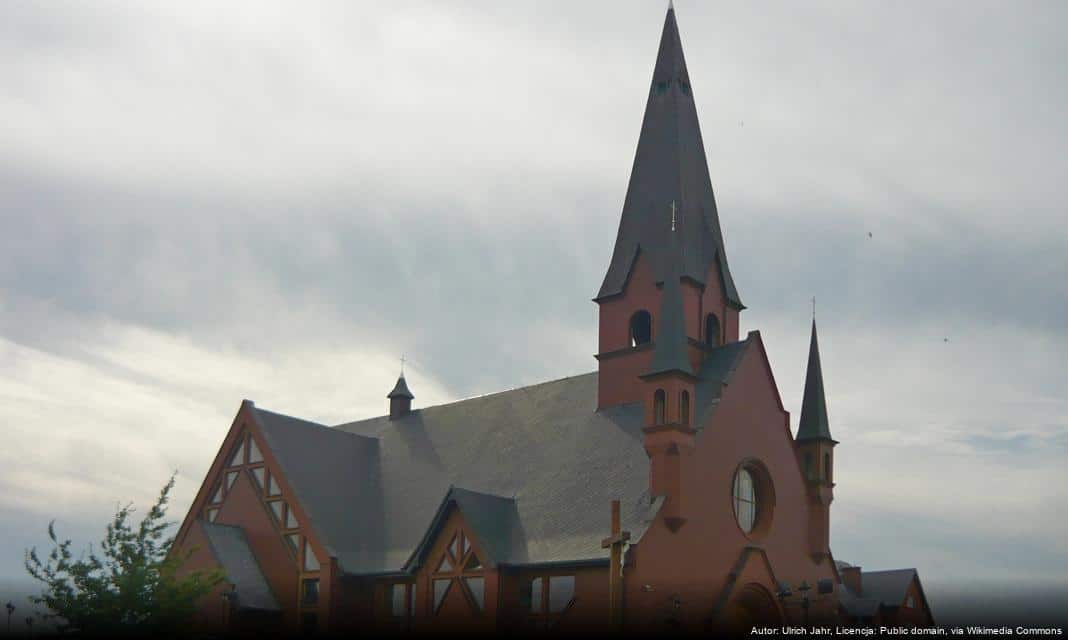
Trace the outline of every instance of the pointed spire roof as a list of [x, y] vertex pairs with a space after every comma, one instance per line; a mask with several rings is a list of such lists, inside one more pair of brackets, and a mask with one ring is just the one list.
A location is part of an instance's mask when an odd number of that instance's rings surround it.
[[802, 405], [797, 436], [797, 441], [820, 439], [833, 440], [830, 433], [820, 360], [815, 319], [813, 317], [809, 357]]
[[[597, 299], [618, 295], [624, 288], [639, 251], [649, 260], [657, 281], [665, 281], [669, 264], [677, 263], [680, 275], [704, 284], [711, 264], [719, 265], [723, 288], [729, 302], [739, 308], [743, 307], [728, 266], [695, 105], [673, 6], [667, 12], [637, 148], [612, 259]], [[673, 247], [670, 236], [677, 232], [684, 241]]]
[[693, 370], [689, 361], [687, 345], [688, 340], [685, 328], [683, 301], [679, 274], [677, 268], [669, 268], [663, 286], [660, 312], [658, 316], [658, 324], [654, 338], [654, 353], [649, 371], [644, 375], [649, 376], [671, 372], [678, 372], [693, 376]]
[[390, 399], [397, 398], [403, 398], [414, 399], [414, 396], [409, 389], [406, 383], [405, 377], [401, 373], [392, 391], [386, 397]]

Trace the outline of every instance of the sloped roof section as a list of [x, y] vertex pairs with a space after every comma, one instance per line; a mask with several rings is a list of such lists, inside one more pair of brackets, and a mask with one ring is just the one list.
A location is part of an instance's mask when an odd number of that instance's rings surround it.
[[224, 570], [230, 583], [234, 584], [238, 608], [268, 611], [279, 611], [280, 607], [249, 545], [243, 529], [239, 527], [199, 521], [210, 546], [210, 550]]
[[449, 490], [442, 502], [434, 519], [405, 569], [413, 570], [425, 563], [426, 555], [452, 507], [458, 508], [471, 531], [482, 545], [485, 556], [480, 560], [488, 566], [495, 566], [500, 563], [511, 564], [525, 564], [527, 560], [526, 544], [515, 499], [471, 491], [455, 487]]
[[818, 439], [833, 440], [830, 432], [818, 344], [816, 325], [813, 318], [811, 334], [810, 348], [802, 406], [796, 440], [811, 440]]
[[[723, 288], [729, 302], [741, 309], [742, 305], [728, 265], [715, 199], [711, 183], [692, 90], [679, 35], [674, 9], [669, 9], [665, 21], [636, 152], [611, 261], [597, 298], [601, 299], [622, 293], [639, 250], [647, 257], [657, 281], [663, 282], [669, 265], [676, 264], [681, 275], [703, 284], [712, 265], [718, 265]], [[683, 242], [673, 243], [675, 233]]]
[[709, 349], [698, 374], [699, 380], [696, 389], [696, 425], [699, 430], [709, 424], [719, 403], [723, 388], [729, 382], [747, 350], [752, 345], [752, 339], [748, 337], [744, 340], [730, 343]]
[[861, 582], [864, 597], [878, 600], [883, 606], [899, 606], [904, 602], [908, 588], [917, 575], [916, 569], [912, 568], [896, 570], [861, 572]]
[[502, 562], [534, 564], [605, 559], [600, 543], [610, 528], [610, 500], [621, 500], [623, 525], [637, 542], [652, 520], [661, 502], [648, 496], [648, 459], [642, 444], [642, 409], [639, 403], [597, 411], [597, 374], [591, 373], [414, 411], [390, 422], [387, 416], [329, 427], [254, 408], [271, 449], [317, 532], [348, 575], [403, 572], [446, 499], [455, 499], [460, 509], [469, 508], [478, 530], [486, 532]]
[[297, 500], [311, 521], [310, 525], [330, 551], [354, 564], [378, 563], [385, 533], [381, 520], [383, 498], [377, 440], [254, 407], [254, 415]]
[[692, 376], [693, 372], [688, 355], [688, 338], [685, 330], [683, 301], [677, 268], [669, 268], [664, 283], [658, 327], [654, 342], [654, 353], [649, 371], [645, 375], [649, 376], [672, 372], [678, 372]]
[[398, 379], [392, 391], [387, 396], [387, 398], [401, 398], [414, 399], [414, 395], [410, 391], [402, 374]]

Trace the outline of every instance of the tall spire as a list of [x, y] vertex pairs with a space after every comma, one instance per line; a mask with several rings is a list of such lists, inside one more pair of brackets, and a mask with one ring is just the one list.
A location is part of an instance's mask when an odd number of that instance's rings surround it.
[[[657, 281], [664, 281], [670, 264], [677, 264], [680, 275], [704, 284], [711, 265], [718, 265], [727, 302], [738, 308], [743, 308], [728, 266], [693, 95], [673, 7], [669, 7], [664, 24], [636, 153], [612, 259], [597, 299], [621, 294], [639, 251], [650, 264]], [[675, 234], [682, 240], [676, 244], [672, 239]]]
[[823, 439], [834, 441], [830, 433], [818, 345], [815, 317], [813, 318], [811, 335], [810, 348], [803, 400], [797, 436], [797, 441]]

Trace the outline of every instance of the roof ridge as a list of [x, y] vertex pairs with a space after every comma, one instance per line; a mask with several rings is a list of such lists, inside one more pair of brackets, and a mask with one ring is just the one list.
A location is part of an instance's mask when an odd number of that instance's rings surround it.
[[[478, 395], [474, 395], [439, 404], [413, 409], [411, 414], [419, 413], [427, 410], [453, 406], [469, 401], [486, 398], [498, 395], [540, 387], [586, 376], [597, 375], [596, 371], [581, 373], [518, 387], [510, 388]], [[340, 423], [328, 428], [335, 429], [339, 427], [353, 425], [380, 419], [389, 414], [382, 414], [365, 418]]]

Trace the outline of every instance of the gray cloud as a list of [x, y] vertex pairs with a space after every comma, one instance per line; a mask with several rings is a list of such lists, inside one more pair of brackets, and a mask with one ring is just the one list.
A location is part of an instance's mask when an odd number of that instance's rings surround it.
[[[401, 352], [409, 358], [417, 404], [435, 403], [594, 369], [596, 291], [609, 259], [664, 9], [647, 3], [409, 3], [324, 3], [298, 11], [260, 6], [4, 5], [0, 13], [0, 424], [11, 445], [2, 457], [0, 510], [40, 517], [67, 508], [74, 528], [105, 519], [116, 500], [148, 499], [172, 468], [181, 469], [177, 510], [189, 501], [241, 398], [327, 422], [381, 413]], [[811, 296], [817, 296], [833, 427], [841, 442], [835, 552], [866, 565], [875, 556], [957, 577], [1011, 574], [1013, 554], [995, 567], [979, 567], [994, 545], [1036, 547], [1049, 577], [1064, 576], [1066, 551], [1037, 529], [1001, 529], [986, 518], [992, 504], [1025, 523], [1068, 501], [1059, 486], [1068, 430], [1065, 361], [1068, 356], [1068, 273], [1063, 216], [1066, 164], [1064, 5], [1032, 2], [1026, 11], [996, 3], [902, 5], [680, 5], [679, 16], [733, 271], [746, 304], [742, 327], [762, 329], [787, 408], [799, 410]], [[927, 492], [934, 482], [946, 493], [919, 505], [899, 491]], [[907, 534], [884, 535], [896, 521], [908, 523]], [[1068, 533], [1054, 518], [1044, 530]]]

